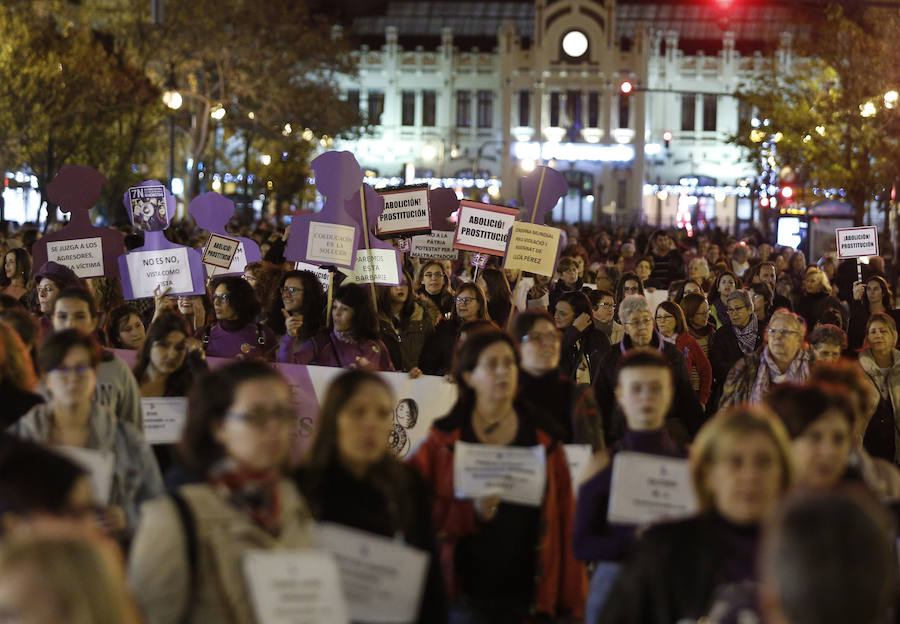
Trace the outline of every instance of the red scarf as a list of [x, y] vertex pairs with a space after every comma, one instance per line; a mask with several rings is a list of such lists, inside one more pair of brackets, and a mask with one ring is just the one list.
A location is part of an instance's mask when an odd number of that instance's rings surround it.
[[210, 471], [208, 479], [210, 484], [233, 505], [250, 516], [256, 524], [271, 534], [277, 536], [280, 532], [281, 503], [279, 489], [279, 473], [275, 471], [260, 472], [237, 466], [232, 460], [225, 459], [215, 465]]

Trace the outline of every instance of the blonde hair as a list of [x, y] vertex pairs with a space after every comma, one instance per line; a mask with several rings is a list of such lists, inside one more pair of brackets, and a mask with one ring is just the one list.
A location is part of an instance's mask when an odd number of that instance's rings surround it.
[[781, 493], [785, 492], [790, 486], [793, 479], [793, 469], [790, 439], [781, 421], [766, 408], [744, 404], [721, 410], [701, 428], [691, 446], [689, 458], [691, 477], [701, 511], [706, 512], [714, 508], [713, 494], [707, 486], [707, 479], [712, 467], [724, 453], [724, 449], [733, 444], [737, 439], [753, 433], [762, 433], [771, 440], [776, 449], [781, 467]]
[[127, 592], [124, 580], [96, 546], [82, 536], [62, 537], [10, 538], [0, 548], [0, 577], [18, 572], [32, 575], [31, 582], [59, 615], [59, 621], [69, 624], [139, 624], [133, 602]]
[[815, 274], [818, 278], [819, 282], [822, 287], [822, 291], [828, 294], [832, 294], [832, 287], [826, 273], [816, 266], [809, 266], [804, 277], [807, 277], [811, 274]]
[[6, 322], [0, 321], [0, 382], [8, 383], [19, 390], [35, 391], [38, 382], [30, 353], [17, 332]]
[[803, 317], [784, 308], [778, 308], [772, 315], [769, 320], [767, 327], [770, 327], [775, 320], [782, 319], [795, 325], [798, 330], [805, 336], [806, 335], [807, 325]]

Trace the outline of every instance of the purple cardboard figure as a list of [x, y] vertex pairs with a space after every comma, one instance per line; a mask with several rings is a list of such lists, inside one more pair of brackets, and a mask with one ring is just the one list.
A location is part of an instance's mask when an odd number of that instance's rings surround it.
[[544, 224], [548, 213], [555, 207], [561, 197], [568, 193], [568, 184], [563, 174], [556, 170], [545, 166], [540, 166], [521, 180], [521, 190], [524, 204], [522, 208], [521, 220], [538, 224]]
[[100, 173], [91, 167], [83, 166], [64, 165], [47, 188], [50, 201], [59, 206], [61, 211], [70, 215], [70, 222], [59, 231], [48, 234], [34, 243], [32, 250], [34, 266], [39, 267], [50, 260], [69, 266], [79, 277], [86, 278], [118, 275], [117, 259], [125, 250], [123, 233], [109, 228], [93, 226], [90, 221], [89, 211], [99, 200], [101, 187], [109, 181]]
[[[121, 277], [124, 296], [126, 300], [152, 296], [158, 287], [160, 291], [170, 288], [169, 295], [199, 295], [205, 292], [204, 276], [202, 266], [202, 254], [197, 250], [172, 243], [165, 238], [164, 231], [168, 224], [167, 218], [164, 223], [158, 220], [155, 225], [163, 225], [162, 229], [148, 230], [145, 234], [145, 245], [118, 256], [118, 266]], [[158, 187], [164, 189], [161, 199], [164, 214], [174, 214], [175, 197], [157, 180], [150, 180], [128, 189], [123, 196], [124, 206], [130, 211], [135, 198], [139, 199], [144, 195], [156, 196]], [[140, 192], [143, 188], [150, 189], [148, 193]]]
[[[188, 209], [189, 214], [194, 218], [198, 226], [212, 234], [216, 234], [240, 240], [243, 250], [239, 247], [229, 270], [221, 269], [215, 271], [216, 276], [223, 275], [242, 275], [246, 264], [261, 261], [261, 254], [258, 244], [250, 238], [235, 236], [226, 232], [225, 226], [234, 214], [235, 210], [234, 202], [216, 192], [208, 192], [194, 198], [190, 203]], [[208, 273], [208, 267], [204, 264], [204, 271]]]
[[[311, 163], [315, 176], [316, 189], [325, 197], [325, 204], [319, 213], [303, 215], [294, 218], [285, 250], [285, 258], [291, 261], [301, 261], [319, 265], [328, 264], [349, 268], [354, 266], [361, 233], [357, 220], [347, 213], [345, 205], [354, 195], [358, 197], [362, 178], [362, 172], [356, 160], [350, 152], [331, 151], [318, 156]], [[309, 242], [311, 231], [314, 237], [338, 237], [330, 240], [342, 250], [327, 261], [324, 254], [309, 254], [311, 247]], [[347, 229], [337, 233], [315, 225], [324, 224], [353, 228], [352, 235]]]
[[438, 231], [455, 231], [455, 224], [450, 221], [451, 215], [459, 209], [459, 200], [454, 190], [447, 188], [435, 188], [430, 191], [430, 206], [432, 221], [432, 229]]
[[[369, 250], [383, 250], [393, 252], [397, 268], [397, 274], [400, 282], [394, 283], [386, 281], [376, 281], [375, 284], [390, 285], [397, 285], [402, 282], [402, 257], [390, 243], [377, 238], [374, 233], [378, 217], [384, 209], [384, 198], [377, 193], [371, 186], [362, 183], [359, 188], [363, 189], [363, 196], [365, 201], [366, 223], [368, 227], [368, 242], [364, 233], [360, 236], [359, 249], [364, 251], [368, 243]], [[364, 232], [363, 227], [362, 210], [360, 204], [361, 196], [358, 188], [356, 194], [345, 203], [345, 211], [355, 219], [360, 227], [360, 231]], [[362, 173], [360, 169], [360, 181]]]

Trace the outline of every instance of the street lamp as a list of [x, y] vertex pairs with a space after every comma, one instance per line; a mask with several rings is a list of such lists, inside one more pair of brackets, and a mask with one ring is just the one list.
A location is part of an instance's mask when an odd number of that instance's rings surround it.
[[174, 112], [181, 108], [183, 101], [182, 95], [177, 89], [174, 73], [174, 69], [170, 67], [169, 76], [165, 85], [166, 89], [162, 97], [164, 104], [172, 111], [170, 114], [170, 139], [169, 162], [169, 188], [172, 189], [172, 181], [174, 178], [174, 160], [175, 138], [175, 121]]

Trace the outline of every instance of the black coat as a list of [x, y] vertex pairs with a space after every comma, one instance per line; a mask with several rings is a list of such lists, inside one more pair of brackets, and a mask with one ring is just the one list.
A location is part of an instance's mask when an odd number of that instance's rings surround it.
[[758, 530], [754, 527], [743, 528], [732, 525], [716, 514], [706, 514], [680, 521], [655, 525], [646, 532], [625, 564], [615, 582], [599, 619], [600, 624], [673, 624], [684, 619], [695, 621], [707, 615], [716, 589], [723, 585], [753, 579]]
[[457, 320], [445, 319], [438, 323], [434, 331], [426, 340], [419, 358], [419, 367], [424, 374], [435, 375], [444, 375], [450, 371], [456, 343], [461, 325]]
[[5, 430], [14, 424], [27, 412], [36, 405], [44, 402], [44, 398], [37, 394], [24, 390], [20, 390], [14, 387], [5, 380], [0, 383], [0, 400], [2, 400], [2, 409], [0, 409], [0, 429]]
[[[708, 348], [708, 356], [713, 372], [713, 385], [708, 406], [708, 413], [714, 413], [718, 405], [728, 373], [737, 361], [743, 358], [745, 354], [741, 350], [738, 341], [730, 321], [718, 329], [710, 338]], [[760, 350], [762, 344], [762, 327], [758, 326], [757, 334], [754, 351]]]
[[447, 608], [442, 576], [432, 523], [432, 507], [428, 487], [417, 471], [405, 464], [400, 464], [405, 484], [392, 482], [391, 487], [398, 488], [397, 495], [407, 501], [411, 512], [404, 522], [397, 518], [397, 506], [369, 481], [358, 479], [336, 463], [320, 471], [302, 469], [294, 474], [298, 487], [307, 501], [317, 521], [332, 522], [382, 536], [393, 538], [400, 534], [405, 543], [429, 554], [430, 558], [417, 624], [444, 624], [447, 620]]
[[602, 418], [591, 386], [582, 385], [578, 386], [555, 369], [540, 376], [534, 376], [520, 368], [518, 399], [526, 402], [543, 413], [559, 427], [558, 437], [565, 443], [591, 444], [592, 448], [600, 448], [603, 443], [603, 427]]
[[610, 343], [608, 337], [591, 323], [583, 332], [579, 332], [574, 326], [567, 327], [563, 332], [559, 370], [564, 375], [570, 379], [576, 379], [576, 371], [582, 356], [586, 358], [589, 367], [591, 383], [595, 380], [602, 356], [610, 349]]
[[[686, 443], [694, 436], [704, 422], [704, 414], [703, 409], [691, 384], [682, 353], [672, 344], [663, 341], [661, 351], [671, 368], [674, 381], [674, 394], [672, 405], [666, 418], [668, 431], [677, 442]], [[630, 337], [626, 334], [621, 343], [614, 345], [601, 357], [599, 370], [593, 385], [596, 398], [601, 410], [604, 428], [604, 435], [607, 445], [611, 447], [624, 435], [624, 418], [617, 408], [615, 393], [619, 360], [632, 345]], [[658, 334], [654, 334], [650, 346], [654, 348], [660, 348], [660, 340]]]
[[826, 309], [833, 307], [839, 310], [843, 314], [843, 309], [839, 300], [835, 297], [823, 292], [811, 294], [802, 294], [796, 297], [794, 303], [794, 311], [802, 317], [803, 317], [807, 325], [807, 331], [811, 331]]

